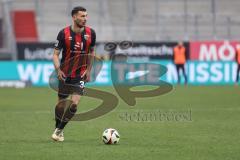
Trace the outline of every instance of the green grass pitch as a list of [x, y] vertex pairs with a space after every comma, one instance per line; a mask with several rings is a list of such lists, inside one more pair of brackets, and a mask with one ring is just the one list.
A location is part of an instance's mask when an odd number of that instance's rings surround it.
[[[172, 160], [227, 160], [240, 159], [240, 88], [231, 86], [214, 86], [210, 87], [196, 86], [180, 87], [178, 86], [166, 95], [148, 98], [139, 98], [135, 107], [130, 107], [119, 98], [119, 103], [117, 108], [111, 112], [99, 118], [83, 122], [71, 122], [65, 129], [65, 140], [63, 143], [53, 142], [50, 138], [54, 128], [54, 108], [56, 101], [56, 93], [48, 88], [34, 88], [18, 89], [0, 88], [0, 160], [7, 160], [14, 159], [21, 160], [31, 159], [42, 160], [61, 160], [65, 159], [77, 160], [81, 159], [88, 160], [94, 159], [103, 160], [109, 159], [120, 160], [126, 159], [131, 160], [139, 159], [143, 160], [147, 159], [151, 160], [155, 159]], [[120, 143], [116, 145], [103, 145], [101, 138], [103, 130], [111, 127], [117, 129], [121, 136]], [[182, 119], [146, 119], [139, 120], [133, 116], [137, 113], [145, 114], [154, 112], [168, 113], [174, 115], [180, 115], [190, 116]], [[102, 102], [91, 98], [83, 97], [79, 107], [79, 112], [83, 112], [95, 107]], [[109, 87], [99, 87], [98, 89], [113, 93], [117, 95], [113, 88]], [[122, 117], [125, 113], [131, 116], [132, 119], [123, 119]]]

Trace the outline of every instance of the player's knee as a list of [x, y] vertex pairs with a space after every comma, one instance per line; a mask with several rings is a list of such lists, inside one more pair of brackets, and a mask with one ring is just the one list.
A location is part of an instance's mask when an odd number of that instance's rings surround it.
[[73, 105], [74, 104], [78, 105], [76, 104], [78, 104], [80, 100], [80, 96], [72, 96]]
[[74, 105], [77, 105], [79, 102], [79, 100], [75, 100], [77, 99], [73, 100], [75, 99], [72, 100]]

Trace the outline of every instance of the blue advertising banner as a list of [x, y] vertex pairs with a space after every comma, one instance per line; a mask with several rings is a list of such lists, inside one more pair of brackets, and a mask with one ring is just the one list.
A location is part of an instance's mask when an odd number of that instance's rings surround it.
[[[127, 67], [125, 63], [123, 67], [119, 64], [115, 69], [111, 62], [104, 62], [101, 69], [94, 82], [88, 83], [91, 85], [112, 85], [112, 79], [118, 83], [126, 82], [133, 83], [143, 82], [143, 84], [152, 84], [154, 76], [159, 76], [157, 80], [162, 80], [172, 84], [177, 84], [177, 74], [175, 65], [170, 61], [151, 61], [147, 63], [128, 63]], [[236, 78], [237, 63], [233, 62], [210, 62], [190, 61], [185, 65], [188, 79], [188, 83], [192, 85], [226, 85], [233, 84]], [[48, 86], [49, 77], [54, 70], [53, 63], [46, 61], [6, 61], [2, 61], [0, 64], [0, 81], [5, 81], [12, 80], [28, 82], [35, 86]], [[166, 73], [159, 73], [161, 69], [156, 66], [151, 64], [159, 64], [166, 67]], [[144, 75], [151, 75], [149, 76], [144, 78]], [[183, 84], [183, 78], [181, 78], [182, 82]]]

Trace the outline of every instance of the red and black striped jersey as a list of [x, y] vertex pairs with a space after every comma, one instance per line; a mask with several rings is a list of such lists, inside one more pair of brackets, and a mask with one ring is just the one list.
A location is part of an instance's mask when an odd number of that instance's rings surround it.
[[62, 51], [62, 55], [60, 68], [65, 74], [68, 77], [74, 78], [79, 77], [84, 73], [86, 69], [88, 64], [88, 59], [94, 55], [90, 55], [94, 49], [96, 40], [96, 34], [94, 30], [92, 28], [85, 26], [82, 32], [80, 33], [76, 33], [73, 31], [71, 26], [68, 26], [60, 31], [57, 37], [57, 39], [55, 45], [55, 49], [61, 50]]

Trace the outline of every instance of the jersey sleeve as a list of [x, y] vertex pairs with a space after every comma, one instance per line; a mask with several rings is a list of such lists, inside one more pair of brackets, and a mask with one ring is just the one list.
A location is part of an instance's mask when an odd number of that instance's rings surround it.
[[96, 34], [94, 30], [92, 28], [91, 33], [91, 38], [90, 51], [93, 51], [95, 46], [96, 40]]
[[60, 50], [63, 48], [64, 42], [64, 33], [62, 29], [58, 34], [56, 41], [54, 47], [55, 45], [55, 49]]

